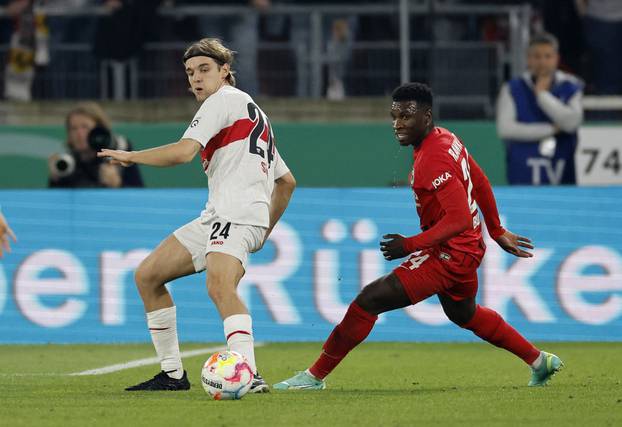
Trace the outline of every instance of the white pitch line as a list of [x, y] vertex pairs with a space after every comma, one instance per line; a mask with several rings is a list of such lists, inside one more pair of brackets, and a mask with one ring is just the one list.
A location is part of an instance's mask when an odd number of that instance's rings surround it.
[[0, 377], [4, 378], [23, 377], [30, 377], [49, 376], [62, 376], [67, 374], [57, 373], [0, 373]]
[[[160, 363], [158, 357], [151, 357], [118, 364], [111, 365], [89, 370], [67, 374], [71, 376], [101, 375], [138, 367], [156, 364]], [[185, 351], [180, 354], [182, 358], [186, 357], [190, 357], [226, 350], [226, 347], [222, 346], [218, 346], [216, 347], [211, 347], [200, 349]], [[260, 342], [256, 342], [253, 347], [259, 347], [264, 344]]]

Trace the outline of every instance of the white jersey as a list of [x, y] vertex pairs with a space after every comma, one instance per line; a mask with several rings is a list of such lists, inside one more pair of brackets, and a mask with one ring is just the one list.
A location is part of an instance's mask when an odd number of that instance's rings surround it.
[[201, 153], [202, 164], [208, 179], [209, 199], [201, 216], [216, 215], [233, 223], [269, 227], [269, 208], [275, 180], [290, 171], [276, 149], [274, 137], [269, 120], [248, 94], [227, 84], [204, 101], [182, 137], [195, 140], [203, 146]]

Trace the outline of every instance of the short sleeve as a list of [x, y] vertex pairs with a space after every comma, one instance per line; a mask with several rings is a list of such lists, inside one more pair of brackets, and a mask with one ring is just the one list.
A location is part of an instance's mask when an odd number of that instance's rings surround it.
[[191, 139], [195, 140], [205, 147], [212, 138], [216, 135], [224, 128], [229, 125], [228, 120], [228, 110], [226, 101], [222, 93], [217, 92], [205, 100], [195, 115], [193, 119], [181, 138], [184, 139]]
[[275, 180], [283, 176], [289, 172], [290, 171], [285, 162], [280, 155], [278, 151], [275, 146], [274, 168], [274, 176]]

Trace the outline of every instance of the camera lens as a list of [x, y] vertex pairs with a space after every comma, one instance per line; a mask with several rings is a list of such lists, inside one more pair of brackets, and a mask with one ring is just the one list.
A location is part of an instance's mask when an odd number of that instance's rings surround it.
[[67, 153], [59, 154], [51, 166], [52, 174], [58, 177], [63, 177], [71, 175], [75, 170], [76, 166], [76, 162], [73, 156]]
[[59, 159], [56, 164], [56, 169], [60, 172], [65, 172], [69, 167], [69, 163], [64, 159]]
[[113, 148], [112, 136], [111, 132], [107, 129], [99, 126], [92, 129], [89, 133], [87, 138], [89, 146], [95, 151], [99, 151], [102, 149], [109, 149]]

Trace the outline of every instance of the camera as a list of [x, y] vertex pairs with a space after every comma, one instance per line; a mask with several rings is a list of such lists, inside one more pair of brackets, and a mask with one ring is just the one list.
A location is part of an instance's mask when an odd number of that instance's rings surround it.
[[[87, 141], [91, 150], [98, 152], [103, 149], [122, 150], [126, 150], [130, 147], [128, 139], [121, 135], [116, 135], [106, 128], [101, 126], [96, 126], [91, 130], [87, 136]], [[52, 174], [59, 178], [63, 178], [73, 174], [76, 168], [76, 153], [62, 153], [57, 156], [50, 166]], [[96, 158], [97, 163], [102, 159]]]
[[76, 161], [74, 156], [68, 153], [63, 153], [58, 155], [54, 162], [52, 162], [50, 166], [52, 174], [57, 177], [62, 178], [70, 175], [75, 171]]
[[129, 146], [128, 140], [124, 137], [120, 135], [114, 135], [109, 129], [100, 126], [96, 126], [88, 133], [87, 140], [91, 149], [97, 152], [103, 149], [122, 150], [127, 150]]

